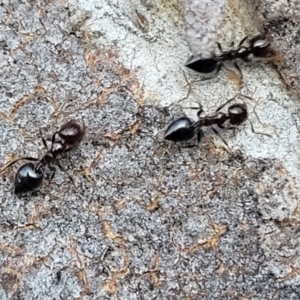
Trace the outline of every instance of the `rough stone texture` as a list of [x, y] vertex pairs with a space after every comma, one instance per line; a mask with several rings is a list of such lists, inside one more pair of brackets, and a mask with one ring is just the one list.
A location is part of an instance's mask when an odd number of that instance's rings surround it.
[[184, 17], [186, 25], [186, 38], [190, 49], [192, 54], [196, 55], [201, 54], [205, 57], [209, 57], [211, 51], [215, 45], [215, 41], [220, 30], [220, 26], [222, 21], [223, 16], [222, 11], [227, 4], [227, 0], [219, 0], [215, 1], [212, 6], [212, 1], [208, 0], [201, 1], [193, 0], [187, 0], [181, 2], [184, 9]]
[[[73, 175], [75, 187], [66, 174], [58, 170], [51, 184], [45, 183], [39, 194], [17, 198], [10, 189], [14, 175], [21, 162], [4, 172], [0, 179], [0, 299], [277, 299], [290, 300], [300, 298], [299, 221], [299, 132], [298, 105], [270, 66], [262, 64], [240, 64], [245, 79], [243, 85], [234, 72], [223, 70], [218, 78], [208, 81], [199, 81], [199, 76], [182, 69], [182, 64], [189, 51], [184, 39], [183, 23], [176, 1], [108, 1], [99, 5], [98, 1], [4, 1], [0, 9], [1, 58], [0, 151], [1, 165], [23, 155], [39, 156], [44, 150], [38, 132], [39, 127], [47, 138], [69, 117], [81, 118], [90, 130], [79, 148], [70, 153], [70, 159], [62, 158], [60, 163]], [[181, 148], [163, 141], [163, 132], [169, 122], [183, 113], [182, 106], [201, 101], [207, 114], [238, 92], [237, 101], [246, 101], [250, 111], [249, 121], [234, 134], [221, 132], [229, 147], [219, 137], [208, 130], [197, 148]], [[252, 131], [252, 125], [257, 132], [268, 133], [271, 137]]]
[[265, 30], [273, 37], [275, 47], [279, 48], [278, 58], [279, 62], [276, 64], [279, 72], [287, 86], [293, 90], [299, 98], [300, 92], [300, 79], [299, 75], [300, 71], [299, 61], [300, 57], [300, 40], [299, 36], [300, 16], [300, 2], [297, 0], [284, 0], [280, 1], [272, 0], [264, 1], [266, 0], [260, 0], [259, 2], [258, 8], [262, 15], [262, 23]]

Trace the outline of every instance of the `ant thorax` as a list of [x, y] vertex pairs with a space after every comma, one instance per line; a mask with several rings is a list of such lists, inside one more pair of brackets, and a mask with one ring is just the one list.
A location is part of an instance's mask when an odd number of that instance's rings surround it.
[[49, 151], [47, 151], [41, 158], [37, 164], [35, 169], [38, 170], [44, 170], [46, 165], [47, 165], [52, 162], [53, 162], [56, 156], [53, 155], [53, 152]]
[[48, 153], [48, 157], [49, 156], [55, 157], [63, 153], [65, 149], [65, 146], [64, 148], [62, 140], [56, 140], [52, 143], [50, 153]]
[[219, 128], [226, 129], [233, 128], [231, 127], [235, 127], [238, 125], [233, 126], [230, 121], [230, 119], [226, 119], [225, 121], [220, 124], [217, 124]]
[[227, 117], [227, 115], [221, 112], [218, 112], [217, 114], [210, 116], [200, 117], [199, 121], [200, 123], [200, 127], [205, 126], [211, 126], [215, 124], [222, 124], [226, 121]]
[[224, 117], [224, 113], [220, 112], [218, 114], [213, 117], [216, 119], [222, 119]]

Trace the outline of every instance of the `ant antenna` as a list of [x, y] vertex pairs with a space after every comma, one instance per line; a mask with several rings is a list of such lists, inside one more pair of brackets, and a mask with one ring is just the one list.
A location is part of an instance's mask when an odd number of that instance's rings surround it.
[[221, 109], [225, 107], [225, 106], [231, 102], [236, 99], [237, 95], [236, 95], [232, 98], [231, 98], [217, 108], [216, 112], [220, 111]]

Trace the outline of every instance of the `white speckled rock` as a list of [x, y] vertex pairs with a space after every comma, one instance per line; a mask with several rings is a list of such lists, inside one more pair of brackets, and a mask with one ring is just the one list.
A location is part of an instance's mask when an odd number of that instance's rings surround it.
[[182, 5], [184, 9], [184, 17], [186, 24], [186, 38], [190, 49], [192, 54], [196, 55], [200, 53], [205, 57], [205, 56], [209, 55], [215, 45], [222, 21], [223, 17], [222, 11], [224, 7], [227, 3], [227, 0], [218, 0], [214, 1], [210, 0], [183, 0]]
[[[73, 176], [75, 187], [67, 175], [58, 168], [51, 184], [46, 181], [38, 195], [17, 197], [10, 188], [17, 169], [23, 162], [4, 171], [0, 177], [0, 299], [82, 299], [87, 300], [134, 299], [189, 299], [193, 300], [258, 299], [299, 300], [300, 239], [299, 224], [299, 100], [292, 97], [272, 66], [262, 62], [239, 63], [243, 78], [243, 83], [229, 62], [216, 77], [206, 81], [183, 66], [190, 52], [214, 48], [217, 40], [227, 49], [232, 41], [239, 42], [243, 37], [257, 34], [256, 22], [259, 16], [253, 1], [232, 1], [128, 0], [11, 1], [4, 0], [0, 7], [0, 78], [0, 167], [15, 157], [25, 155], [40, 156], [46, 151], [39, 136], [40, 126], [48, 139], [68, 117], [83, 120], [89, 131], [80, 145], [70, 153], [70, 160], [60, 156], [60, 164]], [[172, 121], [186, 113], [195, 121], [197, 112], [181, 108], [202, 104], [205, 114], [213, 114], [217, 107], [237, 95], [235, 102], [246, 102], [249, 110], [249, 120], [234, 133], [225, 130], [220, 133], [226, 144], [213, 132], [206, 129], [200, 144], [193, 148], [180, 148], [163, 140], [164, 131]], [[297, 42], [297, 28], [290, 17], [288, 22], [280, 23], [279, 32], [289, 23], [285, 39]], [[272, 9], [293, 5], [294, 1], [272, 0]], [[194, 30], [186, 43], [186, 23]], [[278, 50], [284, 52], [289, 43], [278, 43]], [[295, 65], [300, 62], [296, 56]]]

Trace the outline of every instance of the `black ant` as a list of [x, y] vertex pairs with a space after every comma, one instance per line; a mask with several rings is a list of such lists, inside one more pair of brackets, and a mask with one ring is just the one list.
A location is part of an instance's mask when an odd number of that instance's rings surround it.
[[230, 60], [241, 59], [244, 61], [248, 61], [251, 54], [257, 58], [264, 58], [275, 55], [274, 49], [271, 49], [270, 39], [265, 35], [259, 35], [249, 40], [249, 47], [243, 46], [243, 44], [247, 38], [246, 36], [239, 44], [238, 48], [235, 50], [223, 51], [221, 45], [217, 43], [218, 47], [221, 52], [221, 55], [214, 55], [210, 58], [201, 58], [201, 55], [195, 56], [191, 56], [186, 63], [185, 66], [197, 72], [202, 73], [210, 73], [216, 70], [219, 72], [224, 62]]
[[[224, 104], [217, 109], [217, 113], [215, 115], [202, 117], [199, 115], [203, 112], [201, 108], [197, 113], [199, 120], [195, 122], [186, 117], [182, 117], [172, 122], [168, 127], [165, 132], [164, 139], [175, 142], [181, 142], [188, 141], [197, 136], [197, 140], [198, 144], [202, 135], [202, 127], [216, 125], [220, 128], [233, 129], [246, 121], [248, 117], [248, 113], [246, 104], [234, 104], [229, 107], [227, 113], [220, 112], [218, 111], [224, 107]], [[229, 102], [227, 101], [225, 105]]]
[[[16, 159], [3, 168], [0, 172], [1, 173], [9, 167], [16, 163], [17, 161], [22, 160], [37, 161], [35, 164], [30, 162], [23, 165], [19, 168], [15, 176], [14, 185], [14, 190], [15, 194], [21, 194], [34, 191], [40, 187], [43, 181], [46, 165], [52, 172], [50, 182], [53, 178], [56, 170], [52, 165], [55, 164], [59, 166], [61, 170], [65, 171], [57, 160], [57, 157], [66, 153], [75, 148], [82, 140], [84, 136], [86, 128], [84, 125], [73, 119], [71, 119], [60, 127], [60, 129], [53, 134], [50, 148], [49, 150], [45, 140], [41, 135], [43, 143], [47, 150], [41, 159], [30, 157], [23, 157]], [[69, 176], [72, 181], [74, 180]]]

